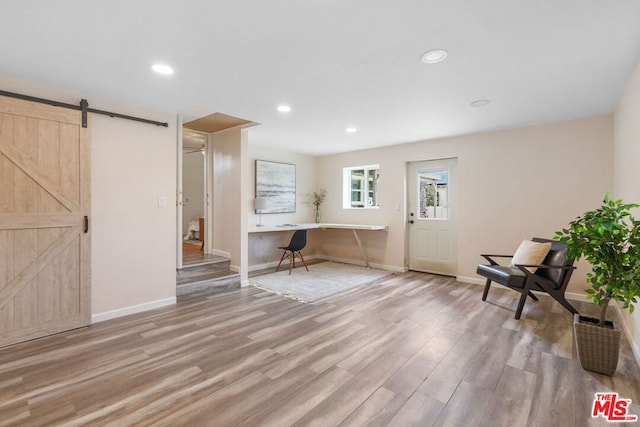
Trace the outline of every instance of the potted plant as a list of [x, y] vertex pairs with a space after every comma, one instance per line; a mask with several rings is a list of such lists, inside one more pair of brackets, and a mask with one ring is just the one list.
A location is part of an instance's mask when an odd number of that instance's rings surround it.
[[621, 302], [623, 307], [633, 314], [635, 304], [640, 293], [640, 222], [632, 216], [631, 209], [639, 207], [639, 204], [625, 204], [620, 200], [611, 200], [607, 193], [600, 208], [587, 212], [570, 223], [568, 227], [557, 233], [555, 238], [568, 244], [568, 256], [577, 259], [584, 257], [592, 266], [592, 271], [587, 274], [587, 281], [592, 287], [585, 290], [587, 297], [600, 307], [599, 319], [574, 314], [574, 328], [578, 357], [583, 368], [613, 376], [617, 366], [619, 350], [620, 330], [616, 322], [606, 320], [608, 308], [611, 300]]

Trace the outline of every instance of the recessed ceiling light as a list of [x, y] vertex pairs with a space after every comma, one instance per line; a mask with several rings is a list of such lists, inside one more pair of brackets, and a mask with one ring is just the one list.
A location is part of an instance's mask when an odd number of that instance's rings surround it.
[[353, 133], [357, 132], [357, 128], [353, 127], [349, 127], [344, 130], [348, 133]]
[[474, 107], [483, 107], [489, 104], [491, 100], [487, 100], [483, 99], [484, 100], [477, 100], [470, 103], [471, 106]]
[[288, 105], [280, 105], [277, 107], [277, 111], [283, 113], [287, 113], [291, 111], [291, 107]]
[[165, 64], [156, 63], [151, 66], [152, 70], [157, 73], [163, 75], [172, 75], [174, 72], [173, 68]]
[[445, 49], [433, 49], [426, 52], [421, 56], [421, 60], [426, 63], [435, 63], [443, 61], [447, 57], [448, 53]]

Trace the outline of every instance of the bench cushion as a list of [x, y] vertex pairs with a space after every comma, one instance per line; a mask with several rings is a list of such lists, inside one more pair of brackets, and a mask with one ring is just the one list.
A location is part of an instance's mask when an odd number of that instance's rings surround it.
[[479, 264], [476, 273], [493, 281], [510, 287], [523, 288], [525, 280], [525, 274], [517, 268], [508, 266], [495, 265]]

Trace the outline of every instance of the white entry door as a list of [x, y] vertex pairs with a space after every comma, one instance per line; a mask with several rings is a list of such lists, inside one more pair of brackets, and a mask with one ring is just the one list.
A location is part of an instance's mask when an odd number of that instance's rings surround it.
[[456, 177], [457, 158], [409, 163], [408, 172], [409, 226], [409, 269], [414, 270], [453, 276], [457, 275], [457, 235], [456, 218], [457, 214]]

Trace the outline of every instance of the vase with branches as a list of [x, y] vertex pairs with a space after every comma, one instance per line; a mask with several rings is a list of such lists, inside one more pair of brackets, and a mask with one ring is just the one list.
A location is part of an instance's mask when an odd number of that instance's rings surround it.
[[312, 205], [314, 209], [314, 219], [315, 223], [320, 223], [320, 208], [326, 199], [327, 193], [325, 189], [321, 189], [311, 193], [307, 195], [310, 200], [305, 203]]

